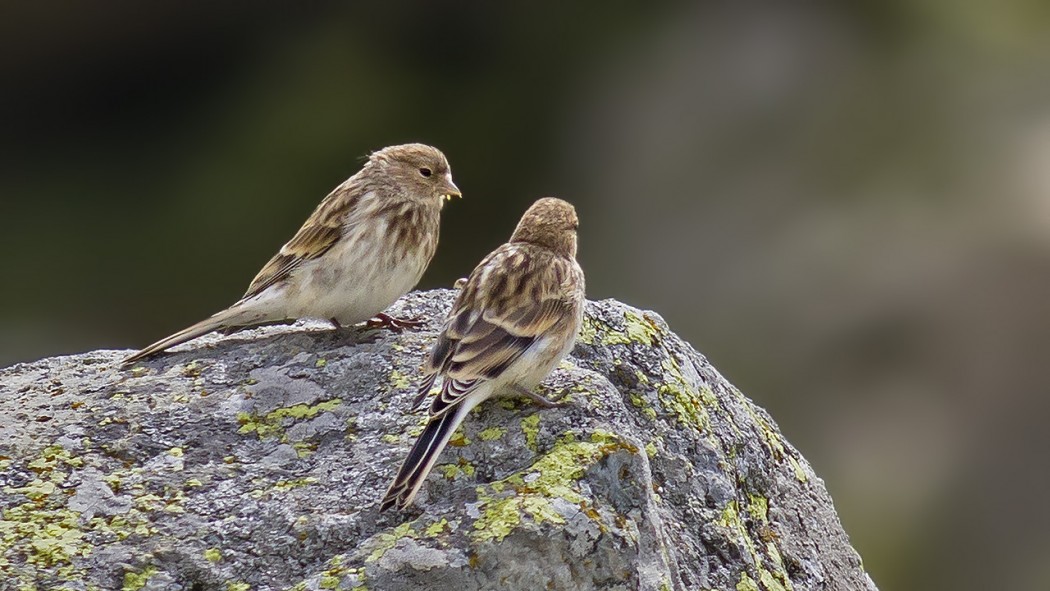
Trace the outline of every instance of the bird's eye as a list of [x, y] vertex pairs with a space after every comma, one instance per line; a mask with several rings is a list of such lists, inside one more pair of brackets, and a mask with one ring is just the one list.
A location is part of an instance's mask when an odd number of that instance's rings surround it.
[[419, 173], [424, 177], [430, 177], [432, 174], [431, 168], [423, 167], [419, 169]]

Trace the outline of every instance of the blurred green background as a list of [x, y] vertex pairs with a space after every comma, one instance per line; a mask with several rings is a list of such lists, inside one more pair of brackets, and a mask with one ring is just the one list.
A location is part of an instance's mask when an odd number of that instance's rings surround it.
[[203, 3], [6, 3], [1, 21], [0, 239], [4, 256], [0, 302], [0, 365], [95, 348], [137, 348], [227, 306], [329, 190], [359, 168], [362, 156], [384, 145], [421, 140], [444, 149], [465, 197], [445, 208], [440, 250], [420, 287], [448, 286], [507, 236], [524, 208], [538, 196], [554, 194], [575, 202], [582, 220], [580, 256], [592, 298], [612, 297], [659, 312], [746, 393], [769, 410], [827, 483], [853, 542], [881, 589], [1048, 589], [1050, 576], [1047, 364], [1050, 345], [1050, 3], [1036, 0], [871, 0], [848, 3], [403, 3]]

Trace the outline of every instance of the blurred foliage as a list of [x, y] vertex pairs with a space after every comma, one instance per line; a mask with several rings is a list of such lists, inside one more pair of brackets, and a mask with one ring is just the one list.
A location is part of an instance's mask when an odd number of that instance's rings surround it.
[[2, 243], [7, 256], [0, 300], [0, 364], [97, 347], [138, 347], [228, 305], [330, 189], [358, 169], [369, 150], [404, 141], [427, 141], [446, 151], [465, 197], [445, 208], [440, 249], [421, 287], [448, 286], [507, 236], [526, 205], [552, 193], [575, 202], [582, 218], [580, 256], [592, 298], [613, 297], [656, 310], [772, 414], [825, 478], [866, 566], [882, 589], [1045, 588], [1050, 548], [1042, 534], [1050, 519], [1042, 494], [1050, 482], [1042, 452], [1050, 443], [1044, 370], [1050, 342], [1050, 81], [1050, 3], [1033, 0], [865, 0], [851, 3], [374, 3], [220, 4], [199, 2], [7, 5], [0, 23]]

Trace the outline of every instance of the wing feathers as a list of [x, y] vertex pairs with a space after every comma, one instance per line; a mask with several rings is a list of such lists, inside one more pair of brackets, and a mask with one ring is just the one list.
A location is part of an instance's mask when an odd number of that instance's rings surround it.
[[316, 259], [332, 248], [342, 235], [345, 227], [347, 214], [354, 206], [360, 198], [359, 191], [355, 190], [353, 184], [348, 182], [339, 186], [323, 200], [299, 230], [261, 270], [252, 281], [242, 300], [252, 298], [272, 286], [288, 278], [291, 273], [305, 261]]

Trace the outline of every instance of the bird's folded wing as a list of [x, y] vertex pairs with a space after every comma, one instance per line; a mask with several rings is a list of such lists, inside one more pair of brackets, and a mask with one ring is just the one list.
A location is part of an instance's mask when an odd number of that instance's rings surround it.
[[252, 281], [242, 300], [252, 298], [272, 286], [288, 278], [292, 271], [305, 261], [318, 258], [333, 247], [343, 233], [346, 216], [357, 200], [350, 187], [342, 185], [326, 197], [298, 231], [262, 269]]

